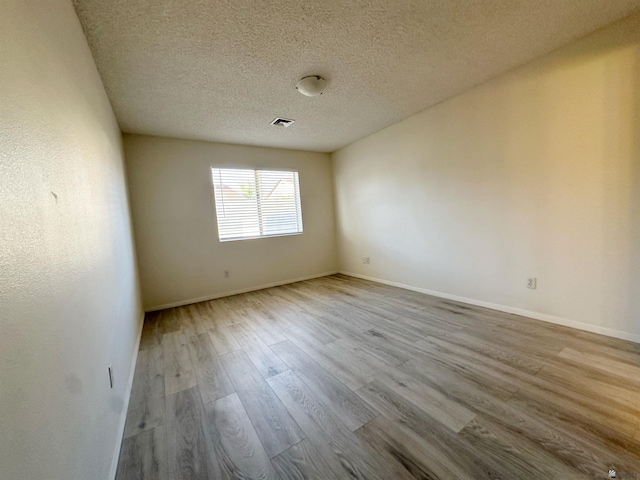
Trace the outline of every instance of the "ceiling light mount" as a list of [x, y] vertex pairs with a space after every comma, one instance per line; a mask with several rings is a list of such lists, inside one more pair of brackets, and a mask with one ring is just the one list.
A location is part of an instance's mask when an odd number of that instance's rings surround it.
[[296, 89], [302, 94], [308, 97], [314, 97], [322, 94], [326, 87], [327, 81], [322, 77], [318, 75], [307, 76], [300, 79], [296, 85]]

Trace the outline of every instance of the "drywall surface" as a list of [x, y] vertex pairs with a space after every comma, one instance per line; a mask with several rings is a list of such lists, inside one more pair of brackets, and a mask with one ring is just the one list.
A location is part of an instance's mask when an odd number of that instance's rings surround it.
[[[326, 154], [243, 146], [135, 135], [124, 135], [124, 143], [144, 305], [148, 309], [206, 298], [259, 286], [326, 273], [337, 269], [337, 257], [330, 157]], [[304, 234], [298, 235], [225, 242], [218, 241], [211, 171], [212, 166], [227, 167], [293, 169], [299, 172]], [[224, 271], [229, 271], [229, 278], [224, 278]]]
[[[637, 14], [514, 71], [493, 80], [342, 149], [332, 154], [341, 270], [432, 291], [576, 322], [597, 331], [640, 341], [640, 19]], [[537, 290], [527, 289], [527, 277], [538, 278]], [[362, 256], [370, 256], [370, 264], [361, 264]]]
[[[126, 407], [128, 382], [142, 313], [138, 292], [134, 253], [127, 200], [120, 132], [70, 0], [4, 0], [0, 23], [0, 478], [8, 480], [37, 480], [48, 479], [101, 480], [109, 477]], [[115, 373], [115, 386], [110, 389], [107, 367], [111, 363]]]

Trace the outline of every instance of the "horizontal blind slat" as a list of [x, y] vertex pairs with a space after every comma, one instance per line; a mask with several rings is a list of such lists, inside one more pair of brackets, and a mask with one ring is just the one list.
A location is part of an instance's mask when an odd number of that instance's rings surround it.
[[302, 233], [302, 223], [300, 203], [298, 173], [291, 171], [275, 171], [244, 169], [224, 169], [212, 168], [212, 174], [217, 220], [220, 240], [227, 240]]

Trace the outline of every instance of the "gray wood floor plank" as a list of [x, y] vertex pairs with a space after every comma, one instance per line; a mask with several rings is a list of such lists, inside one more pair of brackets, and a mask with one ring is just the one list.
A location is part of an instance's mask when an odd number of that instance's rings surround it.
[[212, 463], [204, 433], [203, 426], [205, 419], [205, 415], [198, 387], [195, 387], [179, 391], [166, 397], [166, 428], [168, 467], [168, 477], [172, 480], [209, 480], [212, 476]]
[[345, 480], [349, 478], [346, 474], [342, 477], [337, 477], [321, 454], [309, 439], [305, 439], [273, 458], [271, 461], [278, 475], [281, 480]]
[[135, 370], [130, 399], [128, 407], [130, 411], [142, 407], [152, 399], [161, 398], [165, 396], [163, 347], [159, 344], [139, 351]]
[[275, 456], [302, 440], [304, 435], [290, 413], [284, 406], [250, 360], [244, 351], [240, 350], [224, 354], [221, 359], [234, 384], [239, 397], [261, 440], [269, 457]]
[[240, 345], [229, 328], [225, 326], [220, 326], [215, 329], [212, 329], [208, 332], [217, 354], [222, 355], [229, 352], [240, 349]]
[[302, 350], [317, 363], [335, 376], [349, 388], [355, 390], [367, 383], [371, 379], [370, 371], [363, 372], [358, 369], [358, 366], [351, 363], [352, 356], [345, 352], [336, 356], [328, 345], [317, 344], [295, 336], [291, 340], [298, 348]]
[[344, 364], [350, 365], [351, 369], [357, 372], [363, 378], [369, 381], [375, 373], [389, 365], [375, 356], [369, 353], [359, 345], [344, 339], [340, 339], [335, 342], [326, 345], [325, 350], [334, 358], [342, 360]]
[[245, 322], [265, 344], [272, 345], [288, 339], [285, 334], [281, 332], [277, 326], [270, 322], [265, 318], [259, 310], [250, 310], [246, 319]]
[[170, 308], [160, 312], [160, 331], [162, 335], [179, 332], [182, 330], [181, 319], [181, 312], [180, 308]]
[[[549, 379], [546, 371], [547, 365], [534, 375], [528, 375], [520, 370], [480, 355], [465, 356], [461, 352], [457, 355], [438, 349], [433, 350], [424, 346], [425, 358], [418, 356], [403, 367], [407, 368], [413, 366], [418, 368], [423, 375], [431, 376], [438, 375], [445, 370], [451, 370], [482, 391], [498, 399], [507, 400], [517, 391], [523, 391], [534, 397], [543, 397], [562, 408], [584, 410], [592, 420], [601, 419], [602, 423], [616, 428], [624, 434], [631, 435], [640, 418], [640, 412], [635, 408], [616, 401], [615, 395], [608, 398], [601, 392], [607, 392], [610, 385], [601, 385], [601, 377], [584, 382], [588, 378], [583, 378], [572, 368], [555, 381], [553, 375]], [[444, 372], [439, 379], [434, 379], [435, 383], [445, 387], [448, 376]], [[573, 376], [579, 378], [580, 386], [570, 381]], [[610, 390], [615, 392], [617, 387], [613, 386]], [[461, 385], [460, 380], [456, 380], [456, 385]], [[628, 399], [629, 392], [625, 392]]]
[[323, 345], [334, 341], [339, 338], [317, 324], [314, 317], [308, 315], [300, 309], [299, 305], [294, 305], [278, 295], [272, 294], [270, 295], [262, 291], [254, 293], [256, 300], [260, 306], [259, 311], [264, 315], [277, 321], [281, 326], [281, 330], [287, 338], [297, 337], [306, 339]]
[[190, 355], [186, 337], [181, 331], [165, 334], [163, 338], [164, 381], [165, 389], [165, 395], [170, 395], [197, 385], [197, 380], [194, 367]]
[[605, 425], [596, 424], [581, 410], [570, 410], [564, 409], [544, 399], [532, 397], [525, 392], [517, 392], [507, 401], [509, 405], [515, 406], [521, 411], [553, 426], [565, 436], [577, 439], [590, 450], [599, 451], [608, 450], [609, 461], [627, 471], [640, 468], [640, 444], [631, 438], [612, 429]]
[[580, 370], [567, 366], [562, 367], [546, 365], [536, 374], [536, 378], [543, 379], [568, 389], [580, 392], [609, 403], [611, 407], [622, 408], [638, 409], [640, 406], [637, 395], [638, 390], [629, 389], [624, 382], [611, 381], [611, 378], [603, 379], [601, 375], [595, 376], [590, 376], [587, 371], [580, 375]]
[[207, 404], [205, 408], [207, 416], [206, 430], [213, 466], [211, 479], [278, 480], [273, 467], [253, 427], [237, 394], [236, 393]]
[[329, 302], [325, 303], [318, 301], [319, 297], [307, 293], [299, 288], [292, 285], [284, 285], [278, 289], [278, 295], [293, 305], [308, 318], [312, 318], [330, 331], [336, 338], [341, 338], [345, 335], [351, 333], [356, 333], [366, 328], [368, 324], [357, 316], [349, 315], [350, 312]]
[[230, 310], [229, 305], [222, 299], [217, 299], [217, 300], [208, 302], [209, 309], [214, 319], [214, 327], [228, 326], [238, 321], [237, 316], [234, 312]]
[[507, 429], [503, 428], [484, 416], [478, 415], [460, 432], [460, 436], [470, 445], [504, 467], [517, 478], [576, 479], [583, 478], [583, 474], [563, 462], [536, 443], [520, 436]]
[[503, 400], [507, 400], [518, 390], [518, 386], [503, 382], [499, 379], [482, 371], [466, 362], [454, 357], [449, 357], [443, 354], [435, 356], [426, 355], [424, 356], [416, 355], [414, 358], [402, 365], [403, 368], [413, 367], [425, 375], [430, 377], [435, 376], [439, 378], [455, 378], [457, 382], [465, 382], [479, 390]]
[[310, 441], [319, 449], [330, 450], [324, 457], [336, 475], [342, 477], [346, 472], [356, 479], [379, 480], [390, 478], [392, 474], [385, 464], [381, 462], [375, 456], [371, 456], [368, 449], [331, 411], [293, 372], [289, 371], [271, 378], [268, 382], [307, 435]]
[[580, 438], [521, 409], [513, 407], [508, 403], [481, 393], [470, 395], [462, 389], [458, 390], [451, 389], [448, 393], [453, 398], [477, 413], [481, 413], [505, 428], [515, 430], [522, 436], [534, 442], [547, 446], [550, 456], [555, 451], [565, 451], [565, 461], [568, 465], [581, 470], [583, 475], [589, 475], [593, 477], [605, 469], [607, 463], [599, 461], [594, 448]]
[[[526, 392], [521, 393], [517, 392], [506, 402], [482, 393], [467, 389], [466, 385], [449, 380], [439, 379], [435, 380], [449, 396], [507, 429], [514, 429], [525, 439], [547, 446], [553, 455], [553, 450], [563, 450], [572, 451], [571, 455], [565, 455], [565, 463], [582, 471], [584, 475], [596, 475], [606, 467], [606, 462], [598, 459], [592, 452], [602, 451], [603, 445], [598, 436], [603, 435], [608, 438], [608, 459], [613, 462], [618, 459], [616, 446], [627, 445], [625, 458], [632, 464], [640, 465], [628, 439], [618, 435], [604, 426], [596, 427], [589, 418], [586, 422], [586, 429], [580, 429], [580, 418], [578, 413], [569, 412], [548, 401], [540, 402]], [[409, 369], [417, 379], [431, 374], [428, 372], [422, 373]], [[595, 428], [599, 431], [594, 435], [589, 431]], [[517, 403], [519, 407], [513, 408], [512, 403]]]
[[[403, 435], [411, 438], [422, 445], [422, 449], [428, 452], [428, 466], [438, 472], [455, 472], [452, 478], [475, 479], [507, 479], [512, 478], [509, 472], [470, 445], [449, 429], [388, 387], [375, 380], [356, 392], [376, 408], [401, 431]], [[400, 434], [396, 433], [397, 438], [402, 438]]]
[[142, 351], [148, 348], [161, 345], [162, 335], [162, 322], [161, 318], [163, 314], [162, 310], [161, 311], [149, 312], [145, 314], [139, 349]]
[[603, 346], [616, 349], [618, 352], [625, 351], [633, 354], [636, 359], [640, 352], [640, 343], [633, 342], [628, 340], [623, 340], [586, 331], [578, 330], [573, 330], [575, 337], [586, 340], [591, 343], [593, 349], [597, 349]]
[[181, 323], [182, 329], [188, 340], [193, 336], [199, 335], [207, 332], [208, 309], [205, 308], [203, 304], [199, 303], [197, 304], [191, 304], [186, 306], [181, 309]]
[[201, 334], [190, 337], [188, 344], [195, 370], [199, 388], [202, 398], [204, 404], [211, 402], [228, 395], [235, 391], [234, 387], [230, 380], [215, 351], [212, 343], [208, 334]]
[[369, 333], [371, 331], [367, 331], [354, 334], [348, 334], [338, 342], [355, 344], [370, 355], [372, 355], [385, 364], [395, 366], [399, 365], [411, 359], [411, 356], [406, 352], [387, 343], [386, 345], [379, 341], [379, 339]]
[[150, 398], [139, 407], [129, 410], [127, 414], [124, 433], [124, 438], [138, 434], [143, 431], [151, 429], [164, 423], [165, 415], [165, 396], [157, 398]]
[[258, 336], [245, 322], [240, 322], [230, 326], [231, 331], [252, 362], [265, 379], [283, 372], [289, 369], [272, 350]]
[[379, 416], [373, 421], [364, 426], [355, 432], [357, 436], [371, 448], [375, 455], [379, 456], [387, 464], [394, 474], [393, 478], [426, 479], [434, 480], [461, 479], [471, 478], [462, 470], [450, 470], [445, 462], [441, 461], [426, 442], [422, 442], [413, 438], [384, 416]]
[[393, 368], [389, 368], [375, 376], [376, 380], [394, 391], [399, 395], [416, 406], [436, 420], [457, 433], [475, 417], [475, 413], [441, 390], [425, 382], [418, 380], [412, 375], [403, 370]]
[[168, 466], [168, 459], [166, 445], [166, 432], [164, 426], [159, 426], [153, 429], [147, 430], [137, 435], [129, 437], [124, 439], [122, 444], [116, 477], [116, 480], [170, 480]]
[[637, 364], [628, 363], [623, 361], [612, 359], [604, 355], [600, 355], [590, 352], [583, 352], [568, 347], [564, 347], [557, 356], [567, 359], [571, 359], [590, 367], [617, 376], [622, 377], [627, 380], [638, 381], [640, 378], [640, 362]]
[[335, 377], [316, 363], [301, 350], [290, 342], [286, 341], [272, 346], [272, 349], [276, 352], [301, 380], [305, 382], [322, 401], [329, 406], [332, 410], [352, 431], [357, 429], [377, 416], [377, 413]]

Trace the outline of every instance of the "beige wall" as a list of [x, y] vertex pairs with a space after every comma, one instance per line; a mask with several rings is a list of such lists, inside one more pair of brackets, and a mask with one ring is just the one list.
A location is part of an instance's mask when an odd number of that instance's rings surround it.
[[[70, 0], [4, 0], [0, 17], [0, 478], [10, 480], [75, 479], [108, 479], [120, 439], [128, 396], [128, 385], [142, 313], [138, 292], [121, 145], [121, 135]], [[107, 368], [111, 362], [115, 373], [115, 389], [110, 389]]]
[[[640, 16], [634, 16], [333, 153], [333, 161], [341, 270], [516, 311], [525, 311], [541, 318], [640, 341]], [[538, 290], [526, 289], [526, 277], [538, 277]], [[370, 265], [361, 264], [362, 255], [371, 257]]]
[[[125, 135], [124, 142], [143, 295], [145, 308], [151, 309], [170, 304], [185, 303], [195, 299], [207, 298], [253, 287], [321, 274], [337, 270], [337, 260], [330, 160], [327, 154], [221, 144], [134, 135]], [[218, 240], [210, 170], [212, 166], [234, 166], [266, 168], [291, 168], [299, 171], [304, 230], [302, 235], [224, 242]], [[230, 278], [224, 278], [224, 270], [230, 271]]]

